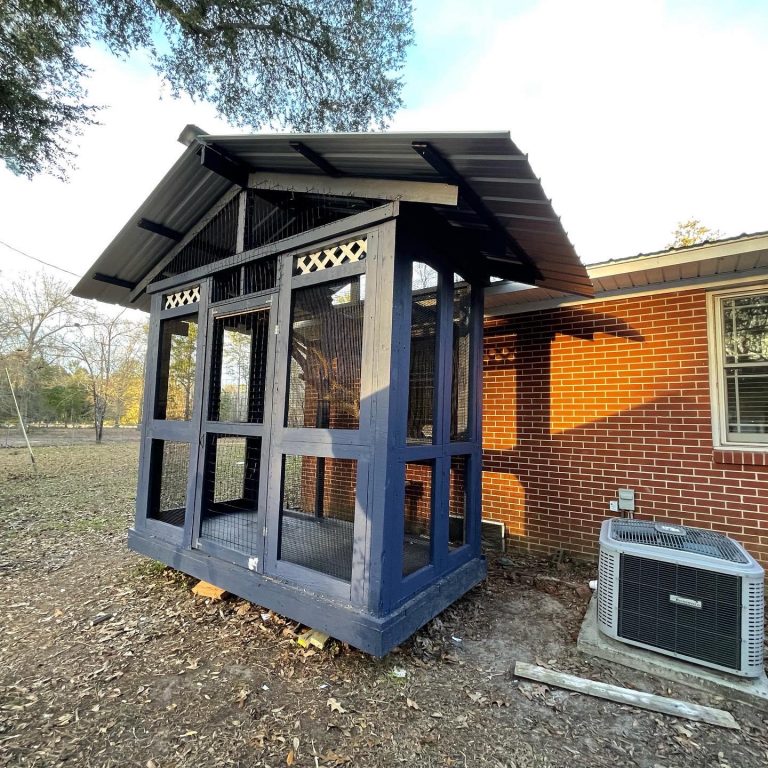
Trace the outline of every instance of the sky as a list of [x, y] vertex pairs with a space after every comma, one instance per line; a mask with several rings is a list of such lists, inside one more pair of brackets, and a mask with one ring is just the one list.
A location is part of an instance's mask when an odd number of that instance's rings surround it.
[[[393, 118], [391, 130], [506, 130], [528, 158], [584, 263], [588, 263], [666, 248], [677, 222], [693, 216], [725, 236], [768, 230], [768, 159], [766, 77], [768, 70], [768, 2], [753, 0], [415, 0], [415, 41], [404, 72], [406, 106]], [[42, 176], [29, 181], [0, 168], [0, 242], [78, 274], [85, 272], [183, 151], [176, 137], [188, 122], [212, 133], [234, 132], [208, 105], [170, 97], [141, 54], [122, 62], [97, 49], [88, 49], [83, 57], [95, 72], [89, 82], [89, 101], [105, 105], [99, 126], [89, 128], [79, 142], [78, 168], [66, 183]], [[0, 244], [0, 281], [40, 266]]]

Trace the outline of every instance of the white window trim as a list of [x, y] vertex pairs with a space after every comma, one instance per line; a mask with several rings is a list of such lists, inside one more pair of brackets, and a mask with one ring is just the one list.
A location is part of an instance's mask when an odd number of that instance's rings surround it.
[[768, 435], [756, 435], [754, 442], [747, 439], [738, 441], [728, 440], [726, 394], [724, 378], [723, 337], [721, 302], [724, 298], [743, 297], [768, 293], [768, 282], [757, 286], [751, 286], [711, 292], [707, 293], [707, 325], [711, 415], [713, 444], [716, 449], [739, 451], [762, 452], [768, 453]]

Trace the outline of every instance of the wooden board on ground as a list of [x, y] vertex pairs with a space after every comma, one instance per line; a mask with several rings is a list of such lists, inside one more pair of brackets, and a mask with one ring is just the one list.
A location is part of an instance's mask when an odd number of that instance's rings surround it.
[[329, 639], [328, 635], [317, 630], [308, 629], [299, 636], [297, 641], [300, 646], [306, 648], [312, 645], [322, 650], [325, 646]]
[[729, 712], [678, 700], [598, 682], [550, 670], [522, 662], [516, 662], [514, 672], [516, 676], [620, 703], [661, 713], [707, 723], [716, 726], [734, 729], [741, 728]]
[[227, 595], [226, 591], [214, 585], [204, 581], [201, 581], [193, 587], [192, 592], [197, 596], [209, 598], [215, 600], [220, 600]]

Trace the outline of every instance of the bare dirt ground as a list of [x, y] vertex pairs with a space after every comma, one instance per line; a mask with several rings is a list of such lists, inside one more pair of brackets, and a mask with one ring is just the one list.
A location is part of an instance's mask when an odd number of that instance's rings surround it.
[[[768, 714], [606, 664], [584, 660], [574, 648], [587, 596], [567, 583], [581, 585], [592, 576], [592, 566], [492, 554], [490, 578], [388, 657], [378, 661], [333, 642], [326, 651], [300, 649], [295, 640], [297, 625], [233, 597], [217, 604], [192, 597], [189, 579], [126, 551], [125, 532], [132, 518], [138, 446], [132, 441], [38, 448], [38, 477], [32, 477], [24, 451], [0, 448], [0, 766], [135, 766], [142, 768], [245, 766], [505, 766], [509, 768], [604, 766], [751, 768], [768, 765]], [[618, 684], [730, 709], [742, 726], [739, 733], [684, 721], [514, 679], [510, 671], [517, 659]]]

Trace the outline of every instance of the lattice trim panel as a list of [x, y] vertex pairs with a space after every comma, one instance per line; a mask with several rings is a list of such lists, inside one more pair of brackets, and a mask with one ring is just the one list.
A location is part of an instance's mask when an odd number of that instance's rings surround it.
[[171, 309], [182, 306], [194, 304], [200, 302], [200, 286], [193, 286], [193, 287], [179, 291], [175, 293], [165, 295], [164, 309]]
[[299, 275], [304, 275], [338, 266], [347, 263], [359, 262], [367, 256], [367, 237], [348, 242], [336, 245], [326, 249], [297, 257], [294, 274]]

